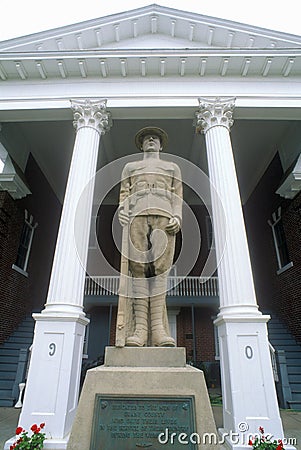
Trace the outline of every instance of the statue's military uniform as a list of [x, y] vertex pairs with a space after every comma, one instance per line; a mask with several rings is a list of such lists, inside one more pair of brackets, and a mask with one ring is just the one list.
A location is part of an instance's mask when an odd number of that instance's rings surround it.
[[145, 159], [128, 163], [123, 169], [120, 193], [120, 209], [127, 207], [129, 216], [129, 236], [130, 240], [129, 257], [129, 268], [132, 275], [132, 294], [134, 302], [135, 318], [136, 322], [135, 335], [127, 338], [127, 345], [144, 345], [146, 340], [148, 313], [150, 308], [150, 319], [152, 335], [152, 345], [160, 345], [175, 346], [174, 340], [169, 336], [165, 301], [167, 286], [167, 277], [173, 261], [175, 246], [175, 234], [166, 232], [166, 227], [171, 218], [176, 218], [181, 224], [182, 218], [182, 185], [180, 169], [175, 163], [163, 160], [159, 159]]
[[159, 160], [145, 160], [128, 163], [123, 169], [120, 196], [120, 204], [122, 205], [126, 197], [129, 197], [129, 208], [130, 216], [135, 216], [158, 215], [170, 218], [177, 217], [181, 220], [182, 214], [182, 186], [180, 168], [174, 163], [158, 159]]
[[[169, 270], [172, 264], [175, 244], [175, 235], [166, 233], [165, 228], [170, 218], [175, 217], [181, 222], [182, 218], [182, 185], [180, 169], [176, 164], [158, 159], [159, 160], [145, 160], [128, 163], [123, 170], [120, 194], [120, 207], [123, 207], [124, 201], [128, 201], [130, 221], [130, 236], [134, 247], [141, 252], [147, 252], [152, 244], [152, 258], [149, 254], [143, 255], [130, 259], [130, 268], [134, 277], [143, 277], [160, 275]], [[156, 229], [163, 229], [165, 237], [158, 237], [151, 242], [151, 233]], [[159, 241], [165, 241], [166, 250], [162, 253]], [[158, 253], [162, 255], [157, 259]], [[166, 237], [168, 241], [166, 246]]]

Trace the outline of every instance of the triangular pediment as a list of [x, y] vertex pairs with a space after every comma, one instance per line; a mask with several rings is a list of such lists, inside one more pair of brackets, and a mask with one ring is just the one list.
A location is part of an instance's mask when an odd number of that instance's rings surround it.
[[189, 41], [189, 39], [174, 37], [164, 34], [148, 34], [134, 38], [125, 39], [121, 41], [117, 42], [111, 42], [103, 45], [101, 49], [150, 49], [154, 48], [159, 49], [179, 49], [206, 48], [211, 47], [205, 42], [201, 42]]
[[165, 7], [157, 5], [151, 5], [145, 7], [84, 22], [2, 42], [0, 46], [0, 51], [26, 52], [84, 50], [117, 48], [121, 49], [132, 48], [209, 48], [295, 48], [301, 46], [301, 37], [251, 26]]

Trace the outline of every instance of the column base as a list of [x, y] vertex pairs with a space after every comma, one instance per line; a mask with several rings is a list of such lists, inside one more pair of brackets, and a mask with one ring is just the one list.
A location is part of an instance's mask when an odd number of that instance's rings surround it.
[[85, 328], [89, 321], [81, 315], [69, 314], [33, 314], [36, 321], [34, 338], [26, 387], [22, 411], [19, 420], [19, 425], [28, 431], [33, 424], [45, 422], [45, 430], [46, 436], [51, 436], [51, 446], [56, 439], [59, 445], [63, 445], [70, 431], [74, 418], [77, 406], [82, 359], [82, 353]]
[[254, 317], [221, 315], [214, 321], [218, 328], [222, 382], [223, 406], [223, 415], [224, 429], [220, 431], [225, 434], [225, 446], [239, 450], [248, 448], [249, 435], [259, 434], [259, 427], [263, 427], [266, 433], [272, 435], [275, 440], [284, 439], [282, 423], [279, 410], [271, 362], [266, 322], [269, 320], [269, 316], [255, 314]]
[[70, 304], [68, 303], [59, 303], [51, 302], [53, 303], [48, 303], [45, 305], [45, 309], [41, 311], [41, 315], [44, 316], [48, 318], [52, 316], [57, 317], [55, 316], [64, 317], [73, 317], [77, 318], [80, 317], [85, 318], [85, 314], [82, 306]]
[[241, 318], [248, 317], [262, 316], [262, 314], [259, 310], [257, 304], [251, 303], [250, 304], [234, 305], [229, 305], [220, 307], [220, 311], [217, 317], [218, 321], [218, 318], [228, 317], [232, 318], [237, 317]]

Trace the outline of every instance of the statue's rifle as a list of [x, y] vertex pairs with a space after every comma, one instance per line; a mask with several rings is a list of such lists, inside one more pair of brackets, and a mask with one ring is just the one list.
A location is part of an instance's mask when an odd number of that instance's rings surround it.
[[[127, 305], [129, 293], [129, 261], [128, 257], [129, 243], [129, 222], [123, 226], [122, 235], [121, 257], [120, 270], [119, 294], [118, 305], [117, 321], [116, 332], [116, 341], [115, 343], [116, 347], [125, 347], [126, 331], [126, 317]], [[127, 184], [126, 189], [126, 196], [124, 202], [124, 208], [123, 210], [126, 215], [129, 215], [129, 184]]]

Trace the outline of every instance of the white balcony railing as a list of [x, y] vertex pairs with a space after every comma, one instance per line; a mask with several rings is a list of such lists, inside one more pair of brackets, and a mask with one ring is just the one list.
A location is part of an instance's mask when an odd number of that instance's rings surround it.
[[[206, 296], [218, 296], [218, 277], [213, 277], [209, 278], [197, 277], [171, 276], [173, 277], [168, 277], [168, 296], [190, 296], [195, 297]], [[85, 288], [85, 295], [100, 296], [117, 295], [119, 284], [119, 276], [94, 276], [92, 277], [86, 277]]]

